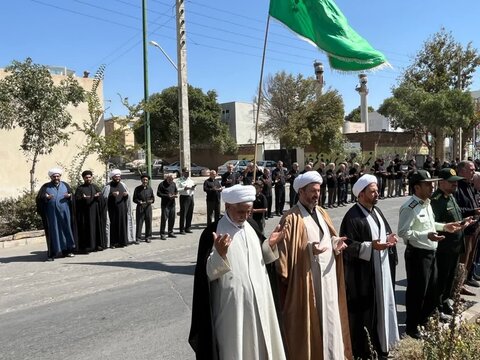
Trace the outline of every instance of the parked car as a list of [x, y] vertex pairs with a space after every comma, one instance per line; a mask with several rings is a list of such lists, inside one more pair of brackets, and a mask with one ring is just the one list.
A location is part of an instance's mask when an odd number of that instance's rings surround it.
[[234, 172], [242, 172], [247, 166], [249, 162], [252, 162], [249, 160], [230, 160], [219, 166], [217, 170], [217, 175], [222, 175], [227, 172], [227, 165], [229, 164], [233, 164], [234, 168]]
[[125, 164], [126, 169], [130, 171], [131, 172], [139, 172], [145, 170], [146, 166], [145, 161], [145, 159], [137, 159]]
[[256, 162], [258, 169], [259, 170], [263, 172], [265, 168], [267, 168], [271, 171], [276, 168], [277, 164], [276, 161], [270, 160], [260, 160]]
[[152, 175], [155, 176], [160, 176], [163, 172], [163, 167], [168, 163], [161, 159], [155, 159], [152, 164]]
[[[191, 173], [191, 176], [209, 176], [210, 170], [206, 167], [195, 164], [196, 163], [191, 163], [190, 169]], [[179, 160], [174, 162], [168, 165], [164, 165], [163, 168], [163, 172], [166, 173], [175, 173], [179, 178], [181, 174], [180, 164]]]

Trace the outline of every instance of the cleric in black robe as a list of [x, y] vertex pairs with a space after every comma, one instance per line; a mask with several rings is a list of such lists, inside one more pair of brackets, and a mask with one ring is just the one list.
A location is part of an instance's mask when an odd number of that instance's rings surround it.
[[103, 196], [107, 201], [107, 211], [106, 234], [107, 242], [111, 248], [127, 246], [130, 243], [134, 243], [133, 225], [132, 221], [130, 197], [127, 185], [121, 181], [121, 171], [117, 169], [113, 169], [110, 174], [112, 180], [107, 184], [103, 190]]
[[92, 183], [93, 174], [90, 170], [86, 170], [81, 174], [85, 184], [80, 185], [75, 192], [76, 218], [78, 238], [78, 251], [86, 253], [98, 250], [102, 250], [106, 247], [105, 234], [105, 218], [104, 214], [105, 208], [105, 203], [100, 188], [96, 185]]
[[374, 175], [366, 175], [361, 177], [355, 184], [352, 190], [358, 199], [358, 203], [354, 205], [348, 210], [343, 219], [340, 230], [340, 236], [346, 236], [348, 246], [343, 252], [344, 270], [350, 330], [354, 358], [371, 358], [365, 329], [366, 327], [375, 349], [382, 360], [391, 348], [398, 340], [398, 329], [394, 296], [395, 268], [398, 262], [397, 250], [395, 244], [397, 239], [380, 209], [375, 206], [378, 199], [377, 181]]
[[[213, 237], [212, 233], [216, 231], [218, 222], [214, 222], [205, 228], [200, 238], [199, 243], [195, 271], [192, 304], [192, 313], [191, 326], [188, 340], [190, 345], [195, 352], [197, 360], [219, 360], [218, 351], [216, 343], [210, 297], [210, 283], [206, 271], [207, 260], [213, 248]], [[278, 297], [278, 287], [276, 281], [275, 263], [266, 264], [277, 314], [279, 310]], [[252, 218], [246, 219], [258, 235], [260, 247], [266, 238], [260, 231], [257, 224]]]

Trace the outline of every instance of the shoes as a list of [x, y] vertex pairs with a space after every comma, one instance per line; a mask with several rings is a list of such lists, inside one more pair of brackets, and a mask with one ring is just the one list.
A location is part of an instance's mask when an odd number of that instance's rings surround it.
[[141, 242], [137, 240], [133, 242], [135, 245], [139, 245], [140, 243]]
[[177, 236], [172, 233], [169, 233], [168, 236], [170, 238], [176, 238]]
[[45, 260], [48, 262], [53, 262], [54, 260], [54, 258], [53, 257], [49, 257]]
[[185, 232], [188, 233], [192, 233], [192, 230], [188, 229], [186, 229]]
[[64, 256], [69, 257], [73, 257], [76, 256], [72, 253], [68, 253]]
[[442, 311], [441, 313], [448, 315], [452, 315], [453, 313], [453, 308], [450, 304], [446, 303], [444, 303], [442, 307]]
[[472, 278], [468, 280], [467, 280], [465, 284], [466, 284], [473, 287], [478, 287], [476, 288], [480, 287], [480, 283], [474, 279]]
[[447, 323], [451, 321], [452, 320], [452, 316], [447, 314], [443, 312], [440, 312], [439, 314], [439, 318], [440, 322], [445, 323]]
[[145, 241], [147, 243], [151, 243], [151, 239], [150, 238], [146, 238]]
[[115, 245], [111, 245], [110, 247], [111, 249], [115, 249], [117, 247]]
[[160, 236], [161, 240], [166, 240], [167, 239], [166, 235], [163, 234]]
[[183, 230], [181, 230], [180, 233], [181, 235], [185, 235], [187, 233]]
[[105, 249], [101, 246], [97, 246], [96, 249], [96, 251], [102, 251]]
[[480, 281], [480, 276], [474, 273], [472, 276], [473, 279], [479, 281]]
[[463, 285], [460, 291], [460, 294], [470, 296], [475, 296], [475, 293], [472, 291], [468, 289], [464, 286]]

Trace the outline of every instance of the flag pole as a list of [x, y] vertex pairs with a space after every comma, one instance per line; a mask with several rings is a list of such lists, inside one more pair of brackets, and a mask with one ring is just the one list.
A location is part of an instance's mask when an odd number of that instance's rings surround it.
[[256, 183], [257, 155], [258, 131], [259, 117], [261, 104], [262, 94], [262, 90], [263, 76], [265, 60], [266, 51], [270, 19], [270, 15], [268, 15], [267, 19], [262, 57], [260, 77], [258, 91], [257, 106], [257, 110], [255, 124], [255, 131], [254, 154], [254, 165], [253, 182]]

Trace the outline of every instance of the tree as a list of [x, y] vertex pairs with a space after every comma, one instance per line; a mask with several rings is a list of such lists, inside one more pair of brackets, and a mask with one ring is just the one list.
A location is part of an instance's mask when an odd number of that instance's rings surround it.
[[454, 131], [459, 128], [467, 127], [474, 114], [474, 108], [472, 99], [469, 93], [456, 89], [451, 90], [447, 89], [434, 93], [430, 93], [422, 89], [409, 84], [403, 84], [393, 90], [393, 97], [386, 99], [378, 110], [381, 114], [390, 118], [394, 127], [399, 127], [413, 131], [418, 134], [421, 140], [426, 146], [431, 147], [429, 139], [429, 133], [438, 136], [437, 131], [440, 128], [444, 134], [448, 136], [453, 135]]
[[311, 141], [312, 145], [318, 153], [326, 153], [343, 152], [345, 140], [340, 130], [342, 128], [344, 119], [344, 104], [341, 95], [335, 90], [329, 90], [317, 98], [313, 103], [309, 104], [306, 115], [307, 127], [310, 131]]
[[[205, 94], [200, 88], [195, 88], [189, 85], [188, 90], [189, 115], [190, 129], [190, 138], [192, 145], [207, 144], [212, 144], [220, 153], [234, 152], [236, 149], [236, 145], [229, 133], [227, 125], [221, 121], [221, 109], [217, 101], [217, 95], [215, 91], [211, 90]], [[179, 135], [178, 90], [177, 86], [164, 89], [161, 93], [151, 94], [145, 107], [150, 113], [152, 147], [152, 152], [157, 155], [166, 154], [171, 154], [179, 150]], [[145, 133], [143, 120], [139, 120], [139, 127], [135, 129], [135, 138], [140, 143], [145, 143]]]
[[317, 97], [315, 80], [311, 78], [305, 78], [301, 75], [293, 76], [282, 71], [273, 76], [269, 76], [265, 82], [261, 107], [268, 120], [261, 124], [259, 128], [263, 134], [273, 136], [280, 139], [281, 146], [286, 148], [305, 147], [311, 144], [320, 152], [330, 153], [342, 150], [343, 142], [341, 131], [344, 115], [343, 100], [336, 90], [329, 90]]
[[283, 71], [272, 76], [268, 76], [263, 86], [261, 106], [262, 111], [268, 120], [259, 125], [259, 131], [268, 136], [272, 136], [279, 139], [282, 148], [306, 147], [311, 140], [309, 131], [306, 127], [306, 120], [305, 118], [307, 106], [313, 102], [315, 98], [315, 81], [311, 78], [306, 79], [300, 74], [294, 76]]
[[410, 83], [430, 93], [434, 93], [444, 90], [458, 88], [464, 90], [468, 88], [472, 82], [473, 75], [480, 64], [480, 57], [477, 50], [473, 46], [471, 42], [464, 46], [455, 40], [451, 32], [447, 32], [443, 27], [439, 32], [436, 33], [424, 43], [423, 48], [417, 53], [413, 62], [405, 71], [403, 75], [403, 82]]
[[94, 153], [98, 153], [98, 143], [101, 136], [100, 125], [103, 120], [104, 111], [97, 92], [98, 88], [104, 77], [105, 65], [102, 64], [97, 71], [94, 76], [91, 89], [87, 92], [85, 92], [85, 100], [88, 106], [89, 118], [83, 120], [82, 124], [73, 124], [76, 130], [82, 133], [86, 136], [86, 141], [79, 149], [79, 153], [72, 161], [69, 172], [70, 182], [71, 186], [82, 183], [81, 173], [85, 162], [88, 157]]
[[[359, 105], [358, 107], [352, 110], [349, 114], [345, 116], [345, 121], [356, 122], [361, 122], [361, 108]], [[368, 107], [368, 112], [372, 112], [375, 111], [373, 107], [369, 106]]]
[[[442, 29], [425, 42], [422, 49], [418, 52], [413, 62], [404, 72], [399, 85], [393, 89], [393, 97], [386, 99], [379, 109], [380, 114], [390, 118], [394, 126], [403, 128], [414, 132], [430, 149], [433, 145], [429, 135], [433, 135], [432, 139], [441, 139], [451, 134], [460, 127], [468, 131], [475, 125], [477, 121], [473, 115], [473, 100], [468, 93], [462, 92], [471, 84], [473, 75], [476, 69], [480, 64], [480, 57], [477, 50], [469, 42], [465, 47], [455, 41], [451, 33]], [[443, 157], [443, 141], [435, 141], [437, 157]]]
[[47, 67], [33, 63], [32, 59], [28, 58], [23, 62], [14, 61], [4, 69], [9, 74], [0, 83], [0, 128], [9, 130], [18, 127], [23, 129], [24, 133], [20, 147], [24, 153], [31, 161], [30, 178], [30, 189], [33, 194], [35, 186], [35, 168], [40, 155], [52, 153], [54, 145], [67, 142], [69, 138], [67, 127], [72, 123], [72, 115], [66, 110], [69, 104], [76, 106], [85, 99], [84, 90], [73, 77], [69, 76], [58, 85], [55, 85]]

